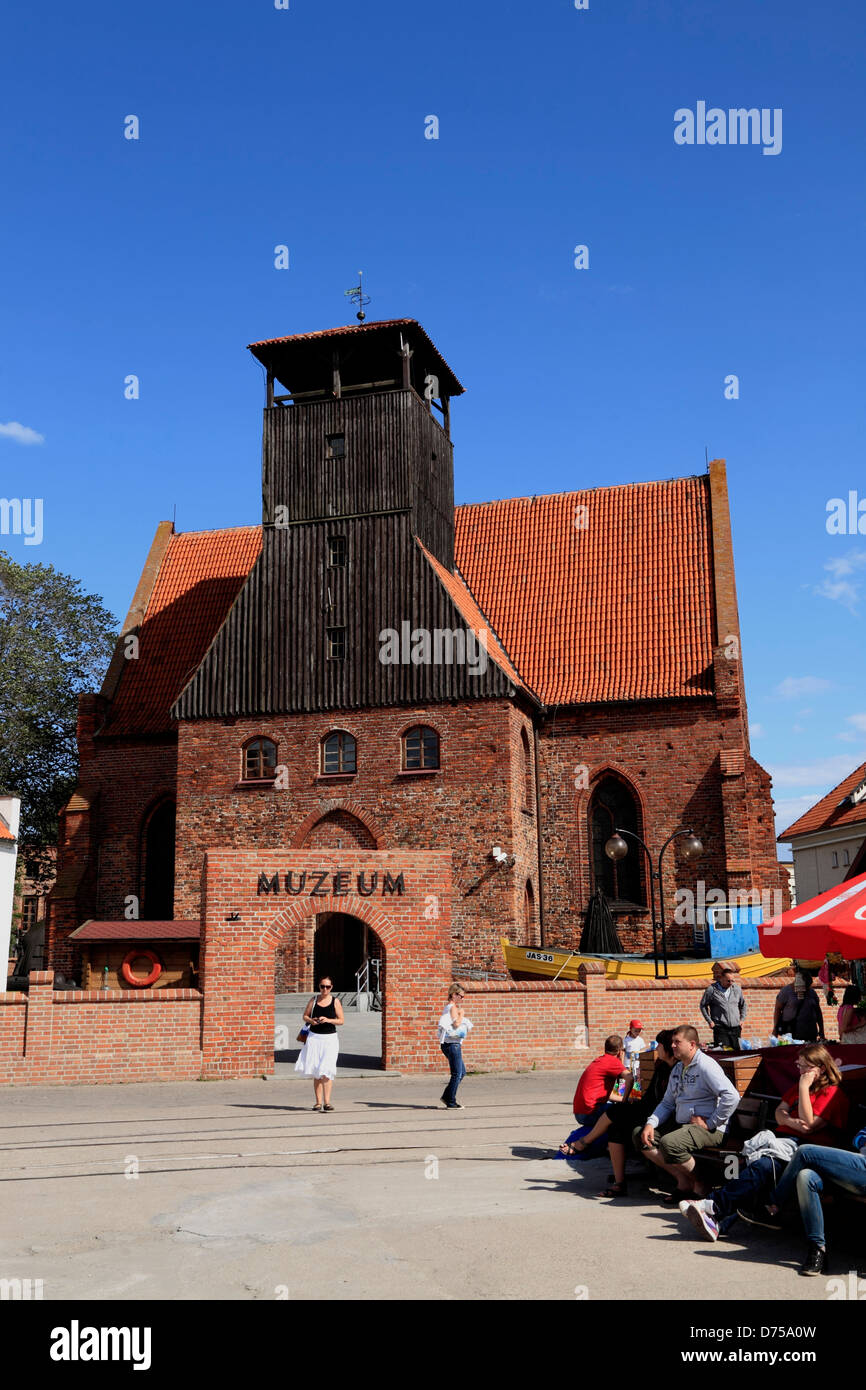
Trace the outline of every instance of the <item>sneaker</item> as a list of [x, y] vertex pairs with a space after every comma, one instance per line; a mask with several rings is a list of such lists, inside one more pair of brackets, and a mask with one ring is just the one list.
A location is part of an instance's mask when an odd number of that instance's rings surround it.
[[686, 1215], [687, 1209], [691, 1206], [696, 1206], [704, 1211], [710, 1216], [714, 1216], [714, 1209], [710, 1199], [692, 1199], [681, 1200], [678, 1205], [681, 1214]]
[[466, 1107], [460, 1102], [456, 1100], [451, 1108], [458, 1108], [463, 1109]]
[[784, 1227], [780, 1214], [770, 1212], [764, 1204], [754, 1209], [737, 1208], [737, 1215], [750, 1224], [759, 1226], [778, 1231]]
[[719, 1228], [716, 1222], [709, 1212], [703, 1209], [703, 1202], [685, 1201], [680, 1203], [680, 1209], [682, 1213], [696, 1229], [704, 1240], [716, 1242], [719, 1236]]
[[800, 1276], [820, 1276], [825, 1272], [826, 1262], [826, 1249], [813, 1243], [810, 1243], [807, 1256], [799, 1271]]

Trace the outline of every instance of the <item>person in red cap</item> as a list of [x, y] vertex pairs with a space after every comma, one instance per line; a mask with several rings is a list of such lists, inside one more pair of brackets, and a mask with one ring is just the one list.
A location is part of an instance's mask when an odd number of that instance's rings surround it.
[[642, 1022], [637, 1019], [631, 1019], [628, 1030], [623, 1040], [623, 1049], [625, 1062], [635, 1082], [639, 1083], [640, 1053], [648, 1048], [648, 1044], [642, 1036]]

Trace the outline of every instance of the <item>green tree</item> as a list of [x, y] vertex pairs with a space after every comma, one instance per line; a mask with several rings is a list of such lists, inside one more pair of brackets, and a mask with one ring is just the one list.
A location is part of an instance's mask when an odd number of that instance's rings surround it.
[[77, 778], [76, 722], [78, 693], [99, 688], [116, 642], [115, 620], [98, 597], [85, 594], [79, 582], [49, 566], [34, 564], [20, 565], [0, 550], [0, 788], [22, 799], [20, 838], [28, 862], [34, 864], [37, 879], [45, 879], [52, 871], [47, 849], [56, 843], [59, 811], [71, 793]]

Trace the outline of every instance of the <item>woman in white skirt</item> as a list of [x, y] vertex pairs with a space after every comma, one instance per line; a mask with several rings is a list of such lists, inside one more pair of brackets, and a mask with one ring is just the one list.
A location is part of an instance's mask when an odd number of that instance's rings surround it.
[[336, 1028], [344, 1023], [344, 1017], [341, 1002], [332, 996], [332, 980], [326, 976], [319, 981], [319, 994], [310, 999], [304, 1013], [304, 1024], [309, 1026], [309, 1032], [295, 1065], [295, 1070], [314, 1079], [315, 1103], [312, 1110], [326, 1113], [335, 1109], [330, 1102], [332, 1082], [336, 1075], [339, 1046]]

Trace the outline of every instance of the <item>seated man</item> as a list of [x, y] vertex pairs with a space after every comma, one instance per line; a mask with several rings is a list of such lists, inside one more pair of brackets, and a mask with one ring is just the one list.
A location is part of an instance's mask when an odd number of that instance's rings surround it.
[[800, 1146], [771, 1196], [771, 1201], [765, 1209], [766, 1219], [759, 1222], [774, 1227], [781, 1225], [778, 1213], [795, 1189], [807, 1240], [807, 1254], [799, 1273], [806, 1276], [818, 1276], [824, 1273], [827, 1258], [821, 1197], [825, 1182], [845, 1192], [866, 1198], [866, 1127], [853, 1138], [854, 1152], [808, 1144]]
[[580, 1077], [573, 1099], [573, 1110], [578, 1125], [594, 1124], [607, 1102], [613, 1085], [627, 1069], [622, 1061], [623, 1039], [618, 1035], [610, 1035], [605, 1041], [603, 1055], [591, 1061]]
[[687, 1025], [674, 1030], [671, 1047], [676, 1060], [665, 1095], [642, 1129], [635, 1131], [634, 1139], [649, 1160], [675, 1177], [678, 1194], [693, 1193], [703, 1197], [706, 1189], [694, 1180], [695, 1154], [704, 1148], [716, 1148], [722, 1143], [727, 1122], [739, 1103], [739, 1095], [718, 1063], [701, 1051], [697, 1029]]

